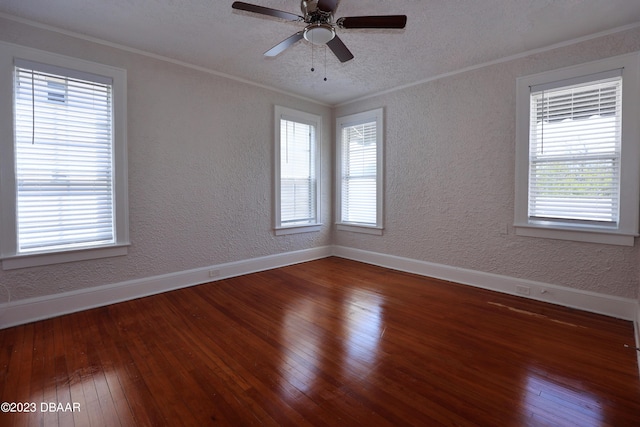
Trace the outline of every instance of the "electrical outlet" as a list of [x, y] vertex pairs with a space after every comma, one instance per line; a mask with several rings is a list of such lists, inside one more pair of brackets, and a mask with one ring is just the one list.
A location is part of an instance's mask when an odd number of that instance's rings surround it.
[[530, 288], [527, 286], [517, 285], [516, 288], [516, 292], [517, 294], [529, 296], [530, 294]]
[[213, 270], [209, 270], [208, 274], [210, 278], [214, 278], [220, 276], [220, 270], [214, 269]]

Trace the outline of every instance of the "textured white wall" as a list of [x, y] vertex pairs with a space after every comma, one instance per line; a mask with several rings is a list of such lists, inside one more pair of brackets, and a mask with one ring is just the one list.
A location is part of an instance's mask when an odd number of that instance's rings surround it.
[[[0, 19], [0, 40], [125, 68], [128, 72], [130, 254], [122, 257], [0, 272], [0, 283], [10, 288], [14, 300], [68, 291], [334, 243], [345, 246], [626, 297], [639, 297], [640, 252], [634, 248], [518, 237], [512, 234], [514, 179], [515, 77], [588, 61], [640, 49], [639, 29], [472, 71], [342, 106], [334, 110], [314, 103], [154, 59]], [[333, 117], [379, 107], [386, 108], [385, 235], [376, 236], [330, 231], [332, 167], [331, 156]], [[272, 232], [272, 208], [273, 108], [274, 103], [323, 116], [324, 124], [322, 215], [326, 225], [321, 232], [275, 237]], [[0, 302], [7, 299], [0, 288]]]
[[[245, 259], [326, 245], [330, 244], [331, 163], [325, 160], [322, 172], [322, 214], [326, 224], [321, 232], [275, 237], [272, 231], [272, 184], [274, 103], [323, 116], [323, 160], [330, 159], [332, 126], [330, 108], [311, 102], [144, 56], [0, 19], [0, 40], [124, 68], [128, 73], [128, 130], [130, 233], [132, 245], [128, 256], [0, 272], [0, 282], [9, 288], [13, 300], [41, 296]], [[0, 302], [6, 301], [4, 290], [0, 288]]]
[[629, 31], [482, 68], [344, 105], [335, 109], [334, 114], [339, 116], [381, 107], [385, 109], [386, 144], [385, 149], [385, 231], [382, 237], [339, 231], [335, 231], [333, 242], [339, 245], [448, 265], [554, 284], [628, 298], [636, 298], [638, 293], [638, 247], [624, 247], [514, 236], [512, 227], [514, 207], [515, 120], [515, 82], [517, 77], [633, 51], [640, 50], [640, 30]]

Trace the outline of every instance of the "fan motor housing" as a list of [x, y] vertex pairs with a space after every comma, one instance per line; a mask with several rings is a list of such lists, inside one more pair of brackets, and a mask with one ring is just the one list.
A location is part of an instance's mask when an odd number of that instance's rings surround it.
[[313, 24], [320, 23], [330, 23], [332, 16], [332, 12], [327, 12], [322, 10], [318, 8], [318, 0], [301, 0], [301, 10], [303, 14], [305, 22]]

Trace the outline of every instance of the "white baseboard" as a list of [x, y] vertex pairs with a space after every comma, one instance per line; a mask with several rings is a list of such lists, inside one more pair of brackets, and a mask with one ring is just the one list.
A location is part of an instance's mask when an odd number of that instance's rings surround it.
[[296, 251], [204, 267], [185, 271], [150, 277], [47, 296], [21, 300], [0, 304], [0, 329], [18, 325], [124, 301], [209, 282], [312, 260], [331, 256], [331, 246], [325, 246], [304, 250]]
[[[640, 321], [638, 300], [618, 297], [550, 284], [505, 276], [422, 261], [340, 246], [333, 246], [332, 255], [398, 270], [500, 292], [547, 302], [622, 319], [634, 321], [637, 328]], [[523, 295], [515, 291], [518, 285], [529, 289], [530, 295]]]
[[326, 257], [332, 255], [398, 270], [520, 296], [516, 291], [516, 286], [529, 287], [530, 295], [526, 297], [623, 319], [634, 321], [636, 334], [636, 346], [640, 346], [640, 306], [637, 300], [612, 296], [549, 284], [406, 258], [339, 246], [325, 246], [315, 248], [209, 266], [200, 268], [75, 291], [0, 304], [0, 329], [66, 314], [200, 284]]

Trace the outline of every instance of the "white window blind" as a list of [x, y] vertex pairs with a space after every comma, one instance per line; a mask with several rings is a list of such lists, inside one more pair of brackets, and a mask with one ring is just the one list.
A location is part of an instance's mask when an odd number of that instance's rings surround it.
[[284, 119], [280, 119], [280, 226], [288, 226], [312, 224], [317, 223], [316, 212], [317, 195], [315, 147], [316, 135], [315, 126]]
[[622, 79], [620, 70], [597, 76], [590, 76], [590, 81], [540, 87], [532, 87], [530, 96], [529, 179], [529, 219], [534, 220], [590, 223], [616, 226], [619, 214], [621, 144], [621, 105]]
[[377, 172], [378, 156], [376, 121], [342, 127], [342, 151], [341, 156], [342, 162], [341, 169], [342, 173], [341, 182], [341, 222], [352, 223], [375, 226], [377, 225], [377, 193]]
[[17, 231], [17, 253], [41, 252], [113, 244], [115, 239], [112, 149], [112, 86], [110, 79], [65, 69], [16, 60], [14, 87], [14, 104]]

